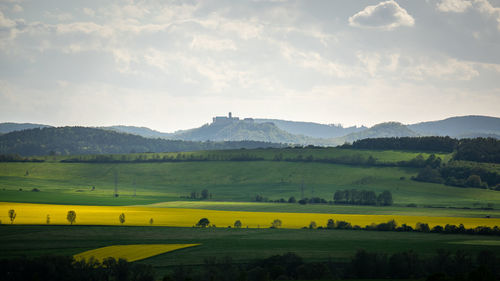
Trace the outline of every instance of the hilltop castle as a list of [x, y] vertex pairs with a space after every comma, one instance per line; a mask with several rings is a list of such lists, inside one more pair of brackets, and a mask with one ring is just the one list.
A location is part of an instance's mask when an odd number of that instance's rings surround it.
[[[238, 117], [234, 117], [232, 116], [232, 112], [230, 112], [229, 111], [228, 116], [219, 116], [213, 117], [213, 123], [223, 124], [235, 121], [240, 121], [240, 118]], [[253, 121], [253, 119], [251, 118], [246, 118], [242, 120], [245, 121]]]

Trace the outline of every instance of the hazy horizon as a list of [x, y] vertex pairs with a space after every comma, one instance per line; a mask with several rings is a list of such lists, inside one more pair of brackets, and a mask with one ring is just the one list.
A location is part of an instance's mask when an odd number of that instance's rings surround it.
[[114, 125], [141, 126], [164, 132], [195, 128], [211, 122], [213, 116], [225, 116], [230, 111], [237, 117], [266, 118], [332, 124], [367, 126], [390, 121], [408, 124], [445, 119], [454, 116], [477, 115], [499, 117], [500, 91], [500, 0], [474, 0], [306, 1], [268, 0], [228, 1], [114, 1], [103, 4], [99, 1], [48, 1], [10, 0], [0, 2], [0, 122], [38, 123], [57, 126], [107, 126]]
[[[314, 123], [324, 125], [331, 125], [342, 126], [343, 128], [352, 127], [362, 127], [364, 126], [368, 128], [381, 123], [393, 122], [397, 122], [401, 123], [405, 125], [410, 125], [420, 123], [438, 121], [450, 118], [456, 117], [477, 116], [499, 118], [498, 116], [472, 115], [452, 116], [446, 117], [442, 119], [436, 120], [425, 120], [412, 123], [403, 123], [399, 121], [395, 120], [391, 120], [385, 121], [375, 124], [369, 126], [364, 124], [358, 125], [346, 125], [339, 123], [322, 123], [310, 121], [296, 120], [290, 120], [275, 118], [256, 117], [246, 116], [238, 116], [233, 113], [233, 117], [239, 117], [241, 121], [243, 118], [264, 119], [275, 119], [279, 120], [295, 122], [299, 122]], [[118, 126], [144, 127], [150, 129], [163, 133], [175, 133], [173, 132], [198, 128], [206, 124], [212, 123], [211, 117], [210, 120], [197, 126], [188, 128], [182, 128], [172, 131], [163, 131], [163, 130], [147, 126], [142, 126], [131, 124], [110, 124], [92, 125], [70, 124], [54, 124], [31, 122], [24, 122], [4, 121], [0, 121], [0, 123], [29, 123], [34, 124], [47, 125], [56, 127], [73, 126], [103, 127]], [[227, 115], [215, 115], [212, 117], [221, 116], [228, 116]]]

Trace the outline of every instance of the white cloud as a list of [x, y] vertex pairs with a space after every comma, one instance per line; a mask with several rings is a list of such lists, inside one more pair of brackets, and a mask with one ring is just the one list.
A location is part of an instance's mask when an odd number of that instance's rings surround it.
[[356, 71], [350, 67], [348, 67], [342, 64], [329, 60], [325, 58], [319, 53], [311, 51], [306, 51], [300, 50], [292, 46], [292, 45], [281, 42], [280, 45], [280, 49], [281, 55], [291, 63], [296, 66], [303, 67], [301, 68], [311, 69], [323, 75], [331, 76], [339, 78], [347, 78], [353, 76]]
[[193, 49], [203, 49], [207, 50], [220, 51], [235, 50], [237, 49], [235, 44], [232, 40], [228, 39], [219, 39], [211, 36], [203, 35], [194, 35], [192, 40], [190, 46]]
[[12, 28], [16, 26], [16, 22], [8, 18], [6, 18], [2, 12], [1, 10], [0, 12], [0, 27], [3, 28]]
[[477, 69], [478, 64], [476, 63], [465, 61], [461, 61], [451, 58], [446, 59], [446, 60], [438, 62], [432, 61], [428, 59], [422, 59], [421, 63], [415, 62], [412, 66], [405, 69], [405, 73], [402, 75], [412, 79], [416, 80], [433, 79], [456, 81], [468, 81], [480, 75], [479, 71]]
[[489, 0], [474, 0], [474, 7], [475, 7], [482, 13], [488, 16], [493, 17], [496, 21], [498, 30], [500, 30], [500, 8], [492, 6], [488, 1]]
[[12, 11], [18, 13], [24, 11], [23, 7], [17, 4], [16, 4], [12, 7]]
[[69, 21], [73, 19], [73, 17], [70, 13], [64, 12], [57, 11], [53, 12], [45, 12], [45, 17], [58, 20], [59, 21]]
[[441, 0], [437, 5], [437, 9], [440, 11], [444, 12], [448, 12], [463, 13], [464, 12], [471, 7], [472, 7], [472, 5], [471, 1], [463, 0]]
[[376, 5], [368, 6], [363, 10], [357, 13], [349, 18], [349, 24], [355, 27], [376, 28], [390, 30], [402, 26], [413, 26], [415, 22], [414, 18], [404, 9], [398, 5], [399, 4], [393, 0], [382, 2]]
[[380, 64], [381, 58], [380, 54], [365, 54], [361, 52], [358, 52], [357, 57], [364, 65], [370, 76], [374, 77], [375, 76], [377, 72], [378, 66]]
[[87, 8], [83, 8], [83, 13], [88, 16], [92, 17], [95, 16], [95, 11], [93, 9]]
[[67, 24], [60, 24], [56, 25], [57, 32], [62, 34], [73, 33], [95, 34], [100, 36], [104, 38], [108, 38], [113, 35], [114, 31], [113, 27], [109, 26], [100, 25], [92, 22], [75, 22]]

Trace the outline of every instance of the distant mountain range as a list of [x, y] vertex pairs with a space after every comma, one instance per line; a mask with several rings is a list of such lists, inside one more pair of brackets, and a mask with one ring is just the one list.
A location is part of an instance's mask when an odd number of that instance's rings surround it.
[[[112, 126], [95, 128], [98, 129], [141, 136], [147, 138], [155, 138], [198, 142], [211, 141], [243, 141], [247, 140], [274, 143], [333, 146], [366, 138], [396, 137], [435, 136], [448, 136], [456, 138], [490, 137], [500, 139], [500, 118], [484, 116], [469, 116], [453, 117], [441, 120], [406, 125], [396, 122], [388, 122], [375, 125], [369, 128], [365, 127], [349, 127], [345, 128], [340, 125], [330, 125], [308, 122], [300, 122], [275, 119], [255, 119], [249, 118], [241, 119], [230, 116], [224, 116], [214, 117], [212, 123], [196, 128], [169, 133], [160, 132], [145, 127], [125, 126]], [[9, 132], [28, 129], [50, 127], [49, 125], [33, 124], [0, 123], [0, 133], [4, 134]]]

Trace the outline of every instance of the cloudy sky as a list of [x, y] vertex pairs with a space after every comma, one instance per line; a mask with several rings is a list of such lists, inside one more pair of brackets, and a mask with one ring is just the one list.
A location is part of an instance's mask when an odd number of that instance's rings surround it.
[[93, 126], [118, 124], [144, 126], [167, 132], [199, 126], [210, 121], [212, 116], [227, 114], [228, 110], [241, 117], [260, 117], [352, 125], [369, 125], [394, 120], [409, 123], [470, 114], [500, 116], [500, 0], [407, 0], [385, 1], [319, 0], [289, 1], [284, 0], [212, 1], [108, 1], [0, 0], [0, 122], [31, 122], [55, 125], [88, 125]]

